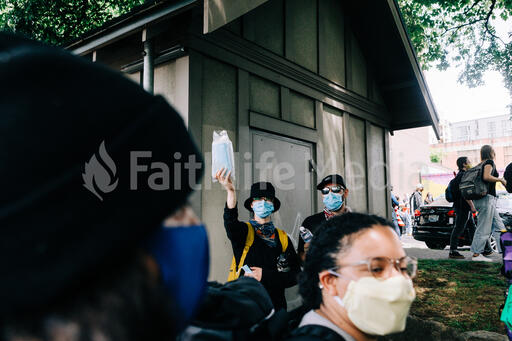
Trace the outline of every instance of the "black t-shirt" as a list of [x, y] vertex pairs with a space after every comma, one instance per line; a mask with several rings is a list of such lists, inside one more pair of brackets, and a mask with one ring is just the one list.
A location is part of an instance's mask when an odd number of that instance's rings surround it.
[[[318, 231], [318, 227], [324, 222], [327, 220], [323, 211], [322, 212], [312, 215], [306, 218], [302, 224], [302, 226], [310, 230], [313, 235]], [[304, 252], [304, 243], [303, 239], [299, 236], [298, 253], [300, 253]]]
[[[491, 165], [492, 167], [491, 175], [495, 177], [499, 177], [499, 174], [496, 168], [495, 164], [493, 160], [487, 160], [483, 163], [482, 168], [482, 181], [483, 179], [483, 170], [485, 167], [485, 165]], [[488, 194], [489, 194], [496, 197], [496, 183], [494, 182], [488, 182], [489, 187], [489, 191]]]

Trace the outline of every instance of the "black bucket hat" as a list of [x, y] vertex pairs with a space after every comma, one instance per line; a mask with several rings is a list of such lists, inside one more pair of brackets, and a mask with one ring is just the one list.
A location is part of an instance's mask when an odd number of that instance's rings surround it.
[[274, 207], [274, 212], [278, 211], [281, 205], [280, 201], [275, 195], [275, 189], [273, 185], [269, 182], [257, 182], [252, 185], [250, 192], [250, 197], [244, 201], [244, 207], [248, 210], [252, 212], [251, 204], [255, 198], [264, 197], [268, 199], [272, 199]]
[[[202, 174], [202, 158], [187, 131], [182, 119], [162, 97], [149, 94], [136, 84], [119, 73], [62, 50], [15, 36], [0, 33], [0, 146], [0, 318], [40, 310], [87, 286], [99, 274], [114, 268], [138, 247], [143, 239], [161, 225], [162, 220], [184, 204], [192, 190], [189, 184], [189, 170], [183, 165], [176, 171], [170, 158], [179, 152], [183, 161], [194, 157], [201, 166], [194, 178], [197, 184]], [[148, 173], [138, 172], [133, 179], [130, 158], [133, 151], [149, 151], [152, 157], [138, 159], [138, 163], [148, 166], [148, 162], [161, 162], [169, 165], [170, 179], [177, 179], [175, 172], [181, 172], [181, 179], [165, 190], [152, 190]], [[87, 186], [95, 190], [99, 196], [88, 190]], [[104, 149], [99, 148], [104, 140]], [[137, 189], [132, 190], [135, 181]]]
[[347, 188], [346, 187], [344, 180], [342, 176], [338, 174], [332, 174], [323, 178], [321, 182], [317, 185], [317, 190], [322, 190], [326, 185], [331, 184], [336, 184], [342, 186], [343, 188]]

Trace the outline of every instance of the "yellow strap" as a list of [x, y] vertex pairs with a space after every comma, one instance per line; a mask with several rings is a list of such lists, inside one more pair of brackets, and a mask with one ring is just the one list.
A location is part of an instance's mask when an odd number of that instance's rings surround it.
[[248, 252], [254, 241], [254, 230], [252, 226], [249, 222], [246, 222], [248, 229], [245, 245], [242, 253], [238, 267], [236, 265], [236, 260], [235, 256], [233, 256], [228, 277], [228, 281], [232, 281], [238, 279], [240, 273], [240, 269], [244, 264], [244, 262]]
[[285, 231], [284, 231], [280, 229], [276, 228], [278, 232], [279, 237], [282, 247], [282, 251], [283, 253], [286, 251], [288, 244], [288, 237]]
[[[252, 226], [248, 221], [246, 223], [248, 227], [248, 231], [244, 248], [241, 256], [240, 261], [238, 266], [236, 266], [236, 261], [235, 256], [233, 256], [228, 277], [228, 281], [232, 281], [238, 279], [240, 272], [241, 267], [244, 265], [244, 262], [249, 250], [252, 245], [254, 241], [254, 236], [255, 232]], [[288, 246], [288, 237], [285, 231], [278, 228], [276, 228], [278, 233], [279, 239], [281, 243], [282, 247], [282, 252], [284, 253]]]

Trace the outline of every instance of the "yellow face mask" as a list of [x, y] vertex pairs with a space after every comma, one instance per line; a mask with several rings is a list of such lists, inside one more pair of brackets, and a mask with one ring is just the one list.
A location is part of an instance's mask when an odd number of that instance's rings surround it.
[[363, 277], [356, 281], [350, 281], [343, 299], [337, 296], [333, 297], [340, 305], [346, 309], [348, 316], [357, 328], [369, 335], [386, 335], [403, 331], [406, 325], [406, 321], [410, 307], [416, 296], [414, 288], [411, 279], [403, 276], [396, 276], [384, 280], [380, 280], [373, 277]]

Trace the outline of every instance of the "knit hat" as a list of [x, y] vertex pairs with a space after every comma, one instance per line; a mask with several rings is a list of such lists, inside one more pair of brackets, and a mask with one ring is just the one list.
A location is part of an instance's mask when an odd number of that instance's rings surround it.
[[[201, 167], [191, 178], [197, 183], [202, 175], [202, 159], [179, 115], [162, 97], [148, 94], [136, 84], [116, 72], [59, 49], [30, 41], [16, 36], [0, 33], [0, 163], [0, 315], [27, 312], [42, 308], [63, 294], [91, 281], [98, 272], [113, 268], [127, 254], [140, 245], [140, 241], [160, 225], [163, 219], [185, 203], [193, 184], [189, 184], [189, 170], [183, 164], [177, 171], [174, 166], [176, 159], [186, 161], [193, 158]], [[152, 169], [152, 165], [168, 164], [169, 189], [154, 190], [154, 183], [165, 184], [157, 175], [166, 173], [157, 167]], [[133, 154], [142, 151], [146, 154]]]

